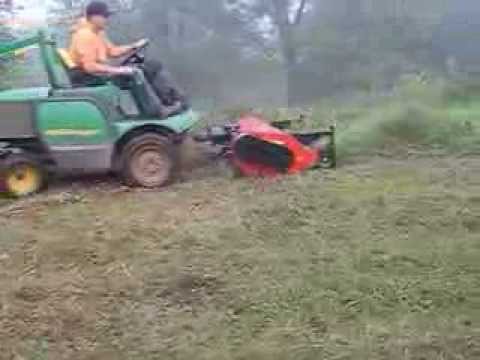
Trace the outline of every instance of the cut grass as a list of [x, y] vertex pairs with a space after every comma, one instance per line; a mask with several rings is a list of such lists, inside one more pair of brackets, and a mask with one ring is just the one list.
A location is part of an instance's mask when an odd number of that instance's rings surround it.
[[16, 215], [0, 217], [0, 300], [0, 327], [1, 359], [15, 356], [27, 359], [356, 359], [474, 359], [480, 357], [480, 270], [479, 266], [480, 202], [478, 195], [479, 159], [419, 159], [409, 162], [379, 160], [330, 173], [314, 172], [273, 182], [211, 179], [175, 186], [165, 193], [145, 192], [110, 195], [98, 193], [81, 195], [75, 203], [35, 202]]

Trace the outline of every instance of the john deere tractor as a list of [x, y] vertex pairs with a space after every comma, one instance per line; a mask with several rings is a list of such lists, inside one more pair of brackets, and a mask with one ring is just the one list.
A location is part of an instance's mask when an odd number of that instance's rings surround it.
[[[57, 174], [100, 173], [113, 172], [120, 175], [128, 185], [151, 188], [164, 186], [172, 180], [177, 164], [176, 147], [197, 121], [197, 116], [190, 108], [166, 119], [151, 117], [152, 101], [144, 85], [145, 80], [140, 71], [127, 87], [118, 86], [108, 79], [96, 86], [75, 87], [70, 80], [68, 67], [53, 38], [42, 32], [34, 36], [6, 44], [0, 44], [0, 54], [13, 53], [25, 48], [37, 45], [48, 76], [49, 86], [40, 88], [17, 89], [0, 92], [0, 187], [3, 192], [16, 197], [26, 196], [39, 191], [47, 184], [48, 176]], [[125, 64], [138, 64], [142, 62], [144, 49], [139, 49], [127, 58]]]

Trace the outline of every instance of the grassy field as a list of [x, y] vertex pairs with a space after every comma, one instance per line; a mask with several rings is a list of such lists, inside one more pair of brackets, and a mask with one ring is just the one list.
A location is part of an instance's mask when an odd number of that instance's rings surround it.
[[63, 359], [209, 359], [262, 359], [469, 360], [480, 358], [480, 158], [468, 156], [411, 156], [407, 159], [369, 157], [348, 162], [335, 172], [316, 172], [275, 181], [233, 180], [209, 177], [177, 185], [164, 192], [135, 192], [112, 189], [90, 190], [84, 189], [41, 196], [0, 208], [0, 359], [30, 360]]
[[[337, 123], [340, 168], [331, 172], [316, 172], [275, 180], [230, 180], [220, 168], [196, 169], [185, 181], [162, 192], [131, 191], [109, 181], [54, 185], [51, 192], [25, 200], [0, 204], [0, 359], [17, 360], [151, 360], [155, 359], [236, 360], [330, 360], [480, 360], [480, 103], [467, 100], [462, 88], [411, 83], [400, 86], [395, 95], [374, 104], [319, 104], [302, 127], [316, 127]], [[278, 110], [266, 114], [273, 119], [284, 119], [290, 116]], [[186, 157], [198, 163], [194, 148]]]

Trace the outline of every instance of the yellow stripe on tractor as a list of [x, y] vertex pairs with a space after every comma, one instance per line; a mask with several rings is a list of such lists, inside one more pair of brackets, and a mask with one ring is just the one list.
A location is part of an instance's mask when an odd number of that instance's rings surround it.
[[97, 135], [99, 132], [99, 130], [84, 130], [64, 129], [56, 129], [52, 130], [49, 130], [44, 133], [48, 136], [87, 136], [85, 137]]

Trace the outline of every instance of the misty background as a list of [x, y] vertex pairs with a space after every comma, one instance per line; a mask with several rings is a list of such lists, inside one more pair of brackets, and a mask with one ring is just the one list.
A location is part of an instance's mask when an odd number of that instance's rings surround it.
[[[110, 36], [115, 42], [124, 43], [147, 37], [154, 41], [147, 55], [164, 62], [179, 83], [192, 97], [196, 106], [201, 109], [224, 108], [238, 106], [307, 106], [325, 98], [368, 98], [388, 95], [403, 77], [458, 79], [474, 79], [480, 70], [480, 3], [475, 0], [188, 0], [109, 0], [110, 5], [120, 11], [112, 20]], [[58, 35], [60, 43], [65, 46], [69, 28], [82, 11], [87, 0], [51, 0], [43, 3], [44, 22]], [[37, 84], [46, 81], [33, 51], [24, 59], [2, 59], [0, 74], [2, 87]], [[10, 26], [3, 20], [0, 35], [5, 39], [21, 36], [32, 31], [33, 26]], [[0, 0], [2, 19], [20, 19], [22, 14], [14, 0]]]

